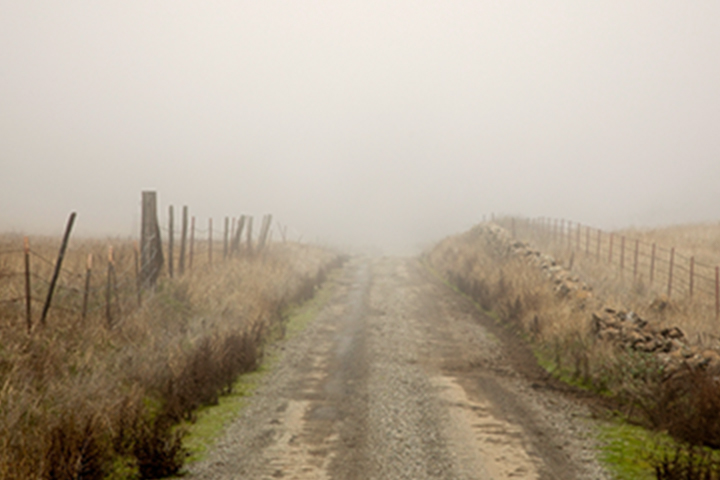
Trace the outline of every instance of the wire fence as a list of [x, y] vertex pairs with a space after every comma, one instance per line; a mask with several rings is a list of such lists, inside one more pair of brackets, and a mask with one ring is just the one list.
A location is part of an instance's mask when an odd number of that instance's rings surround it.
[[693, 301], [706, 303], [713, 306], [716, 319], [720, 317], [720, 267], [698, 261], [694, 255], [686, 255], [674, 247], [669, 247], [592, 227], [580, 223], [547, 217], [533, 218], [507, 217], [493, 220], [511, 232], [515, 238], [525, 237], [546, 244], [567, 249], [574, 254], [582, 254], [615, 270], [621, 277], [630, 279], [635, 283], [645, 281], [650, 289], [658, 290], [671, 298], [683, 297]]
[[[147, 255], [141, 255], [141, 245], [135, 240], [122, 240], [103, 245], [102, 241], [88, 242], [65, 253], [75, 215], [71, 214], [57, 258], [52, 256], [58, 244], [54, 239], [9, 236], [0, 240], [0, 319], [4, 327], [23, 324], [29, 333], [40, 325], [44, 326], [47, 316], [60, 314], [76, 318], [79, 323], [91, 318], [100, 319], [110, 328], [140, 307], [149, 291], [140, 279], [145, 263], [161, 265], [161, 277], [169, 278], [180, 277], [194, 270], [209, 268], [237, 257], [254, 255], [262, 251], [271, 241], [271, 215], [264, 215], [262, 225], [256, 237], [252, 233], [252, 217], [244, 216], [235, 218], [225, 217], [224, 230], [214, 229], [212, 219], [208, 219], [208, 228], [199, 229], [194, 216], [187, 222], [187, 207], [183, 208], [183, 225], [178, 229], [173, 223], [172, 206], [168, 226], [156, 228], [163, 240], [159, 242], [160, 248], [153, 250]], [[174, 243], [175, 237], [180, 239], [179, 249]]]

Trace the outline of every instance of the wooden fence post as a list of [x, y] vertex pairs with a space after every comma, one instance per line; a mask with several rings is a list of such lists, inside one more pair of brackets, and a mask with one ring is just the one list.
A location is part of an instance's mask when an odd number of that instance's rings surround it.
[[29, 239], [26, 235], [24, 238], [24, 255], [25, 277], [25, 289], [26, 311], [26, 325], [28, 333], [30, 333], [32, 329], [32, 309], [31, 304], [32, 300], [31, 293], [31, 282], [30, 259], [30, 252]]
[[108, 250], [108, 265], [107, 269], [106, 290], [106, 319], [107, 327], [110, 328], [112, 327], [112, 311], [111, 307], [112, 289], [112, 280], [114, 268], [113, 250], [111, 245]]
[[580, 223], [577, 224], [576, 239], [576, 249], [581, 252], [581, 235], [582, 227]]
[[669, 299], [671, 296], [672, 288], [673, 272], [674, 260], [675, 248], [673, 247], [671, 248], [669, 264], [668, 283], [668, 291], [667, 295]]
[[621, 236], [621, 247], [620, 264], [620, 268], [621, 274], [624, 270], [624, 264], [625, 244], [625, 236]]
[[224, 230], [223, 251], [223, 260], [227, 259], [228, 253], [228, 235], [229, 223], [229, 219], [226, 215], [224, 223]]
[[213, 243], [213, 225], [212, 218], [208, 218], [208, 265], [212, 265]]
[[194, 249], [194, 245], [195, 223], [195, 216], [192, 216], [191, 219], [190, 235], [189, 254], [188, 265], [188, 269], [192, 269]]
[[253, 218], [252, 216], [248, 216], [247, 221], [247, 247], [248, 255], [252, 255], [253, 253], [252, 234]]
[[168, 218], [168, 274], [170, 278], [174, 278], [174, 215], [173, 206], [170, 204], [168, 212], [169, 217]]
[[233, 251], [239, 254], [241, 241], [242, 239], [242, 235], [246, 221], [246, 215], [241, 215], [238, 221], [237, 229], [233, 238], [232, 245], [233, 243]]
[[184, 273], [185, 267], [185, 260], [187, 240], [188, 220], [188, 207], [183, 205], [182, 216], [182, 220], [181, 241], [178, 268], [179, 274], [181, 277]]
[[62, 263], [76, 216], [76, 212], [72, 212], [68, 220], [58, 256], [55, 266], [54, 272], [51, 280], [48, 293], [42, 312], [40, 323], [43, 328], [46, 324], [46, 319], [50, 306], [55, 287], [62, 267]]
[[590, 245], [590, 231], [591, 229], [588, 225], [586, 228], [586, 255], [589, 255]]
[[695, 259], [693, 255], [690, 259], [689, 276], [690, 274], [689, 285], [689, 295], [692, 299], [693, 296], [694, 286], [694, 271]]
[[90, 253], [87, 258], [86, 269], [85, 282], [83, 296], [83, 300], [81, 314], [81, 319], [84, 323], [87, 313], [87, 309], [89, 297], [89, 293], [91, 281], [92, 264], [93, 258], [92, 253]]
[[155, 191], [142, 191], [142, 198], [141, 255], [140, 276], [143, 289], [153, 288], [157, 282], [163, 262], [162, 246], [160, 232], [157, 215], [157, 196]]
[[650, 271], [649, 276], [649, 285], [652, 286], [654, 277], [655, 262], [656, 254], [656, 244], [654, 243], [652, 244], [651, 253]]
[[228, 254], [228, 256], [232, 257], [233, 255], [233, 239], [235, 234], [236, 228], [236, 217], [232, 217], [231, 222], [231, 226], [229, 232]]
[[612, 264], [613, 254], [613, 253], [614, 233], [610, 233], [609, 246], [609, 264]]
[[720, 319], [720, 267], [715, 267], [715, 320]]
[[138, 307], [142, 306], [142, 288], [140, 280], [139, 255], [139, 247], [137, 241], [134, 244], [134, 254], [136, 289]]
[[633, 280], [636, 281], [638, 268], [639, 256], [639, 240], [636, 239], [635, 244], [634, 256], [633, 271]]
[[601, 238], [602, 232], [599, 228], [598, 230], [597, 241], [597, 260], [599, 263], [601, 256]]
[[572, 247], [572, 221], [568, 221], [567, 226], [567, 246], [570, 250]]

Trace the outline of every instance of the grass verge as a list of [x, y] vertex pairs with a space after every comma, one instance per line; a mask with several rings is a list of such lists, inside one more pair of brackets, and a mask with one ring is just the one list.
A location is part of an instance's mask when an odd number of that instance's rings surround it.
[[[280, 359], [279, 349], [267, 349], [262, 362], [257, 370], [242, 375], [235, 381], [230, 392], [220, 397], [217, 405], [207, 406], [199, 409], [193, 422], [187, 422], [182, 426], [187, 432], [184, 443], [189, 455], [186, 463], [192, 463], [205, 459], [210, 450], [226, 429], [239, 415], [248, 402], [248, 397], [252, 396]], [[304, 331], [314, 320], [331, 298], [336, 286], [335, 280], [339, 274], [338, 270], [329, 273], [325, 282], [318, 287], [314, 296], [305, 302], [287, 307], [283, 313], [285, 336], [276, 338], [272, 343], [286, 341]]]

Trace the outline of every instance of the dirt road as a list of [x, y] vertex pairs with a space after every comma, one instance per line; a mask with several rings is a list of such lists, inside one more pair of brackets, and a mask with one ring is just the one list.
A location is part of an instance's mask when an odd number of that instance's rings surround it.
[[330, 301], [305, 331], [282, 343], [280, 359], [240, 416], [205, 460], [190, 467], [189, 479], [378, 479], [608, 479], [597, 462], [586, 408], [553, 389], [542, 371], [525, 361], [528, 353], [517, 347], [490, 318], [484, 318], [471, 304], [432, 276], [413, 258], [352, 259], [343, 269]]

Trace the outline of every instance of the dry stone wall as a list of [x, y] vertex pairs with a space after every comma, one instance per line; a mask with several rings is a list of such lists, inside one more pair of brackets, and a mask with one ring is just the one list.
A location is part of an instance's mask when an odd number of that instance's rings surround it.
[[[665, 367], [665, 373], [669, 376], [675, 372], [699, 369], [707, 369], [720, 376], [720, 354], [715, 350], [691, 344], [680, 327], [676, 326], [660, 328], [660, 322], [642, 318], [631, 310], [603, 304], [602, 300], [595, 297], [592, 287], [582, 280], [569, 269], [560, 264], [553, 256], [544, 253], [528, 243], [514, 239], [508, 231], [494, 223], [480, 226], [480, 232], [499, 251], [524, 258], [532, 265], [542, 271], [546, 277], [554, 286], [554, 290], [559, 297], [569, 300], [576, 299], [576, 311], [579, 321], [589, 321], [588, 330], [596, 341], [612, 343], [616, 348], [656, 355]], [[649, 310], [661, 313], [672, 307], [668, 299], [661, 297], [652, 302]]]

